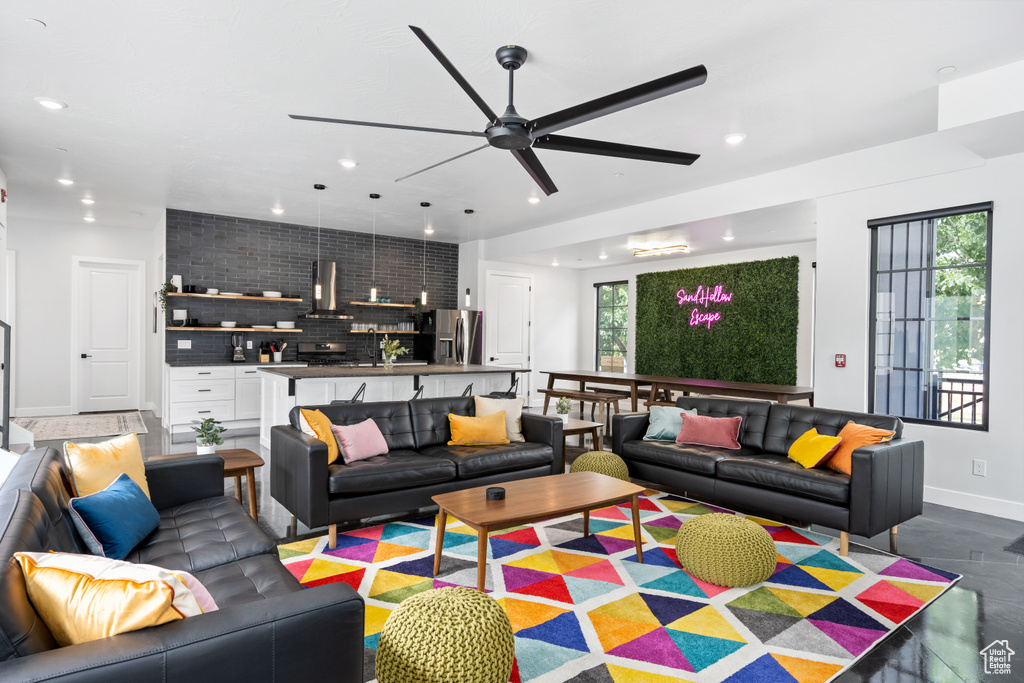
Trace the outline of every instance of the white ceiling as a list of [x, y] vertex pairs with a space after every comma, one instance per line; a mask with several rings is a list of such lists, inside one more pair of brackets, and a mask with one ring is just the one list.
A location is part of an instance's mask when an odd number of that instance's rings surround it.
[[[380, 192], [378, 228], [388, 234], [420, 236], [424, 218], [418, 202], [430, 200], [434, 239], [457, 241], [508, 234], [936, 131], [937, 84], [1024, 59], [1024, 2], [915, 0], [666, 0], [641, 2], [524, 0], [424, 2], [420, 0], [279, 0], [143, 2], [120, 0], [5, 0], [0, 12], [0, 165], [8, 173], [11, 229], [23, 218], [79, 222], [88, 210], [102, 226], [150, 228], [164, 207], [316, 225], [314, 182], [323, 182], [323, 225], [368, 231], [371, 192]], [[525, 198], [543, 195], [509, 153], [490, 148], [397, 184], [394, 179], [479, 145], [475, 138], [292, 121], [288, 113], [470, 130], [484, 128], [479, 111], [406, 26], [422, 26], [494, 110], [504, 110], [507, 76], [492, 56], [497, 47], [512, 42], [528, 48], [531, 58], [516, 76], [516, 107], [528, 119], [702, 63], [710, 72], [705, 85], [562, 131], [568, 135], [700, 153], [703, 157], [689, 167], [538, 150], [538, 155], [561, 191], [532, 206]], [[664, 237], [702, 239], [716, 231], [760, 224], [760, 220], [737, 218], [734, 222], [677, 227]], [[779, 221], [770, 241], [806, 240], [807, 220]], [[44, 95], [69, 103], [65, 111], [47, 112], [32, 100]], [[582, 259], [616, 245], [583, 240]], [[729, 147], [721, 138], [738, 130], [749, 136], [741, 146]], [[347, 172], [336, 161], [346, 156], [360, 163]], [[69, 189], [54, 182], [64, 174], [77, 180]], [[951, 77], [936, 74], [946, 64], [958, 67]], [[86, 194], [97, 201], [90, 210], [78, 201]], [[269, 212], [277, 204], [286, 210], [280, 219]], [[478, 212], [467, 222], [464, 208]]]

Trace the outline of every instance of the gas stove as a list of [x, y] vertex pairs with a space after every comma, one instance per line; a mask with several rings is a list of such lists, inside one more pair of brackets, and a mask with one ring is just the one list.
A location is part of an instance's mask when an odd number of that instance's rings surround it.
[[345, 342], [298, 342], [297, 358], [298, 362], [305, 362], [310, 366], [357, 366], [358, 360], [347, 357], [347, 348]]
[[351, 359], [309, 359], [305, 361], [309, 367], [318, 366], [356, 367], [359, 365], [358, 361]]

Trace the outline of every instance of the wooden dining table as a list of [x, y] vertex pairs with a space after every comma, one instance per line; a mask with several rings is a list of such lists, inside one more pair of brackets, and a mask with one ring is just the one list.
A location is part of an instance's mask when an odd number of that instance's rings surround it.
[[641, 391], [647, 394], [645, 405], [674, 405], [670, 402], [655, 400], [664, 390], [767, 400], [783, 403], [806, 399], [813, 406], [814, 387], [806, 387], [704, 379], [598, 371], [572, 370], [568, 371], [540, 371], [548, 376], [548, 389], [555, 389], [555, 381], [576, 382], [580, 391], [588, 390], [587, 384], [628, 386], [631, 412], [637, 412]]

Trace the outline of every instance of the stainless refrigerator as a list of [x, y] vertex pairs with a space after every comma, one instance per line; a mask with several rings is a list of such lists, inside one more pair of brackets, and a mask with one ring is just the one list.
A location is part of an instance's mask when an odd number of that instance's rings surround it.
[[417, 359], [439, 364], [482, 364], [484, 336], [482, 311], [438, 309], [426, 312], [421, 332], [415, 342], [415, 355]]

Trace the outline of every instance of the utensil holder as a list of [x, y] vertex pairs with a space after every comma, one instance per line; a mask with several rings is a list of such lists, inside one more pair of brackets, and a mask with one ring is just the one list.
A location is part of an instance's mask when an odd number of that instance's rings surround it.
[[282, 360], [283, 352], [281, 351], [277, 351], [272, 354], [273, 358], [273, 362], [281, 362]]

